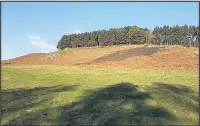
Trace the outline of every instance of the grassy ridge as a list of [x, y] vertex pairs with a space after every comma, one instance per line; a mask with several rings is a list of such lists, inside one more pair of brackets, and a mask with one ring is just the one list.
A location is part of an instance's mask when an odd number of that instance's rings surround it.
[[189, 71], [161, 70], [143, 70], [91, 69], [72, 67], [52, 67], [48, 66], [44, 67], [35, 66], [2, 67], [2, 84], [3, 106], [3, 117], [2, 124], [198, 124], [198, 72]]

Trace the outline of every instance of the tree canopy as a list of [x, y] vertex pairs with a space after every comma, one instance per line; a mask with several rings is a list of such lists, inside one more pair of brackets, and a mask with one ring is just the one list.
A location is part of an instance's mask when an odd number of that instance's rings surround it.
[[58, 49], [71, 48], [83, 47], [102, 46], [116, 45], [125, 44], [150, 44], [165, 45], [163, 44], [170, 45], [181, 45], [194, 46], [198, 46], [199, 44], [199, 40], [198, 42], [199, 37], [198, 32], [199, 34], [199, 27], [193, 26], [184, 25], [184, 26], [171, 26], [155, 27], [152, 32], [149, 29], [145, 28], [141, 28], [137, 26], [133, 25], [135, 26], [128, 26], [121, 28], [112, 28], [108, 30], [100, 30], [91, 32], [87, 32], [79, 34], [77, 34], [63, 35], [62, 37], [58, 43], [57, 47]]

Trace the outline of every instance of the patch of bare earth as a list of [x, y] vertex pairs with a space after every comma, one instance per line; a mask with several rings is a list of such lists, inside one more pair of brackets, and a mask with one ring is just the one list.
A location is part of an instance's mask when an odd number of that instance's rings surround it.
[[[100, 68], [104, 67], [111, 68], [127, 68], [148, 69], [165, 69], [186, 70], [193, 70], [198, 71], [199, 62], [198, 59], [199, 54], [198, 52], [198, 48], [191, 48], [177, 47], [175, 47], [170, 48], [148, 48], [144, 49], [140, 48], [131, 50], [127, 50], [127, 53], [124, 53], [125, 51], [121, 53], [120, 52], [116, 52], [116, 54], [108, 55], [104, 57], [101, 57], [87, 64], [82, 64], [82, 66], [96, 67]], [[118, 57], [124, 57], [120, 59], [122, 60], [114, 60], [117, 56], [115, 55], [121, 55]], [[131, 53], [133, 54], [126, 54], [128, 53], [132, 52]]]
[[159, 50], [159, 47], [152, 47], [148, 48], [140, 47], [142, 48], [130, 49], [126, 50], [118, 51], [114, 53], [106, 55], [96, 59], [89, 63], [98, 63], [108, 61], [118, 61], [126, 59], [132, 57], [143, 55], [151, 55], [155, 53]]

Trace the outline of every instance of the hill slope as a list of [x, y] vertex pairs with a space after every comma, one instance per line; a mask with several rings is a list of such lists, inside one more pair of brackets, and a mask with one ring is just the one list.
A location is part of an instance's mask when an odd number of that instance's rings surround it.
[[151, 47], [145, 47], [141, 45], [133, 46], [134, 45], [128, 46], [114, 46], [108, 47], [78, 48], [66, 49], [63, 51], [59, 51], [51, 53], [34, 53], [8, 60], [2, 61], [2, 65], [59, 65], [70, 66], [89, 67], [99, 67], [122, 68], [132, 68], [155, 69], [159, 68], [168, 69], [185, 69], [198, 70], [198, 58], [199, 54], [198, 52], [198, 48], [190, 48], [178, 46], [166, 46], [161, 48], [157, 46]]

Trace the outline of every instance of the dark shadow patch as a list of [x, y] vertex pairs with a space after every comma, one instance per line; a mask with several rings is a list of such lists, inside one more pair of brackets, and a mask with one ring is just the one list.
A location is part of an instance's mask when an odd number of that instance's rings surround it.
[[[49, 97], [48, 95], [50, 95], [57, 92], [71, 91], [75, 89], [78, 85], [72, 85], [70, 86], [63, 86], [45, 87], [39, 87], [31, 89], [16, 89], [6, 90], [2, 90], [1, 94], [2, 98], [3, 107], [1, 112], [4, 114], [8, 114], [14, 112], [19, 111], [22, 109], [28, 109], [38, 105], [46, 103], [53, 98], [53, 96]], [[41, 100], [38, 100], [38, 98], [41, 98]]]
[[193, 91], [186, 86], [178, 84], [166, 84], [157, 82], [153, 84], [155, 85], [160, 89], [161, 88], [162, 89], [166, 89], [171, 91], [175, 93], [188, 93]]
[[154, 85], [148, 89], [149, 93], [151, 93], [153, 97], [160, 99], [166, 100], [164, 101], [166, 102], [167, 100], [167, 103], [183, 107], [188, 110], [193, 111], [195, 113], [199, 111], [198, 100], [198, 92], [196, 92], [190, 88], [181, 84], [168, 84], [157, 82], [152, 84]]
[[[178, 124], [184, 121], [170, 113], [167, 109], [160, 106], [153, 106], [147, 103], [146, 100], [150, 100], [162, 99], [172, 105], [173, 105], [173, 109], [180, 110], [184, 108], [179, 108], [180, 105], [185, 106], [186, 110], [194, 113], [198, 112], [198, 105], [193, 104], [192, 100], [197, 102], [198, 98], [194, 95], [194, 91], [189, 88], [189, 87], [177, 84], [166, 84], [157, 82], [152, 85], [152, 86], [148, 88], [147, 92], [140, 92], [135, 85], [128, 83], [121, 83], [103, 88], [92, 90], [87, 90], [85, 96], [81, 97], [81, 100], [68, 105], [56, 107], [49, 108], [49, 106], [40, 110], [28, 113], [26, 112], [21, 115], [10, 120], [7, 124], [30, 125], [49, 125], [47, 124], [56, 125], [172, 125], [175, 121], [177, 125]], [[64, 90], [59, 88], [49, 89], [50, 92], [59, 92]], [[62, 88], [67, 91], [71, 91], [67, 88]]]
[[[151, 94], [144, 92], [140, 92], [135, 85], [128, 83], [120, 83], [115, 85], [109, 86], [105, 88], [101, 88], [94, 90], [87, 90], [85, 96], [81, 97], [81, 100], [68, 105], [58, 107], [50, 108], [46, 108], [39, 111], [24, 114], [19, 117], [12, 119], [8, 124], [38, 125], [45, 124], [68, 125], [157, 125], [170, 124], [170, 121], [173, 121], [176, 117], [167, 111], [165, 108], [161, 107], [152, 106], [146, 103], [146, 99], [152, 99]], [[60, 112], [57, 116], [53, 115], [54, 112]]]
[[3, 64], [7, 65], [12, 63], [11, 62], [6, 62]]
[[158, 47], [150, 47], [146, 48], [142, 47], [140, 48], [130, 49], [126, 50], [118, 51], [114, 53], [103, 56], [92, 61], [89, 63], [96, 63], [108, 61], [117, 61], [132, 57], [144, 55], [147, 56], [149, 56], [157, 52], [160, 48]]
[[128, 49], [120, 51], [118, 51], [114, 53], [105, 55], [90, 62], [86, 63], [74, 64], [76, 65], [87, 64], [98, 63], [108, 61], [118, 61], [132, 57], [144, 55], [146, 56], [150, 56], [155, 53], [159, 51], [160, 48], [165, 48], [163, 47], [142, 47], [140, 48]]

